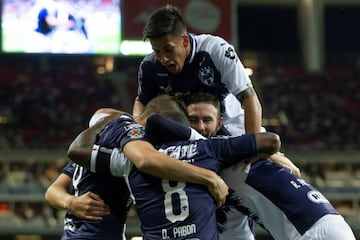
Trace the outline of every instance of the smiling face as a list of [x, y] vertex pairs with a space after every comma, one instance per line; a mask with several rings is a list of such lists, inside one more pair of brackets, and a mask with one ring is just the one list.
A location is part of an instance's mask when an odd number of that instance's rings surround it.
[[170, 72], [174, 74], [180, 73], [184, 67], [185, 61], [190, 51], [190, 40], [188, 34], [183, 34], [179, 36], [177, 35], [166, 35], [162, 37], [154, 39], [150, 39], [150, 42], [154, 51], [156, 57], [159, 62]]
[[213, 104], [205, 102], [200, 102], [198, 103], [194, 103], [187, 106], [188, 116], [190, 122], [190, 126], [196, 130], [201, 134], [207, 138], [215, 135], [222, 125], [222, 119], [219, 114], [218, 110]]

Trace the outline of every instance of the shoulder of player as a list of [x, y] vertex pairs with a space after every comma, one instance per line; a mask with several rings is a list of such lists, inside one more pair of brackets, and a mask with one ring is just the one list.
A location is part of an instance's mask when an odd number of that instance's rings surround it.
[[196, 41], [196, 45], [197, 51], [204, 51], [204, 50], [209, 52], [210, 50], [212, 51], [220, 49], [221, 47], [222, 46], [227, 45], [225, 46], [230, 46], [230, 44], [224, 39], [222, 37], [209, 34], [200, 34], [198, 35], [191, 35], [194, 39]]
[[125, 113], [125, 112], [122, 111], [117, 109], [111, 108], [99, 108], [94, 114], [94, 115], [104, 113], [102, 114], [110, 115], [114, 115], [119, 116]]
[[94, 114], [92, 116], [89, 122], [89, 127], [91, 127], [98, 123], [103, 122], [108, 122], [114, 119], [118, 118], [123, 115], [127, 113], [124, 112], [116, 109], [110, 108], [101, 108], [97, 110], [96, 110]]
[[154, 53], [150, 53], [150, 54], [146, 56], [142, 59], [141, 64], [151, 63], [155, 63], [156, 62], [156, 58]]
[[138, 77], [141, 79], [145, 77], [148, 78], [152, 79], [154, 77], [152, 77], [159, 68], [160, 67], [161, 69], [161, 65], [157, 60], [154, 53], [153, 53], [143, 58], [143, 59], [140, 64], [140, 66], [138, 70]]

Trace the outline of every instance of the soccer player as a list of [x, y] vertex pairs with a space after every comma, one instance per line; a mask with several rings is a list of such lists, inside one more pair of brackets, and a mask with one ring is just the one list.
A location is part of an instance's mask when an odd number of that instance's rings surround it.
[[[70, 161], [64, 168], [62, 173], [58, 177], [48, 188], [45, 194], [45, 198], [49, 204], [58, 209], [63, 209], [67, 210], [64, 221], [64, 228], [61, 240], [72, 239], [125, 239], [125, 223], [128, 210], [131, 205], [131, 200], [128, 188], [124, 179], [120, 177], [116, 177], [91, 173], [88, 169]], [[111, 186], [117, 186], [115, 189]]]
[[[92, 153], [90, 168], [94, 171], [104, 173], [110, 173], [117, 176], [128, 175], [131, 191], [135, 198], [136, 206], [142, 225], [144, 239], [187, 239], [191, 238], [204, 239], [218, 239], [215, 217], [215, 203], [203, 186], [196, 184], [190, 184], [157, 178], [139, 171], [116, 149], [109, 155], [104, 147], [110, 148], [117, 147], [124, 150], [132, 142], [138, 140], [144, 130], [136, 123], [128, 124], [131, 119], [127, 117], [112, 122], [100, 133], [97, 142], [101, 147], [94, 145]], [[253, 156], [259, 151], [264, 156], [268, 156], [279, 149], [279, 140], [277, 135], [270, 133], [253, 134], [235, 138], [220, 138], [209, 141], [201, 140], [195, 142], [186, 141], [161, 145], [160, 151], [187, 162], [207, 168], [217, 172], [223, 167], [231, 165], [239, 160]], [[91, 128], [82, 132], [72, 145], [81, 146], [80, 139], [95, 139], [90, 135], [97, 132]], [[91, 148], [87, 147], [85, 156], [89, 156]], [[73, 153], [74, 160], [83, 158]], [[80, 146], [80, 151], [76, 149], [69, 149], [69, 151], [82, 152]]]
[[261, 106], [250, 79], [246, 73], [243, 65], [237, 55], [233, 46], [220, 37], [207, 34], [195, 35], [188, 33], [180, 11], [175, 6], [167, 5], [154, 11], [149, 18], [143, 31], [144, 39], [150, 41], [154, 52], [142, 60], [138, 75], [138, 95], [134, 103], [133, 113], [134, 117], [142, 112], [145, 106], [151, 99], [160, 94], [183, 95], [201, 90], [210, 92], [218, 97], [224, 108], [224, 126], [234, 135], [241, 135], [245, 132], [259, 132], [261, 127]]
[[58, 177], [48, 188], [45, 194], [46, 201], [55, 208], [67, 210], [64, 221], [64, 229], [61, 239], [85, 239], [125, 239], [125, 223], [128, 211], [132, 203], [127, 185], [124, 178], [92, 173], [87, 169], [75, 163], [70, 161], [64, 168], [62, 172]]
[[[235, 211], [235, 209], [243, 209], [277, 240], [307, 239], [310, 240], [354, 240], [355, 238], [349, 226], [323, 195], [316, 189], [302, 179], [290, 173], [288, 169], [280, 166], [269, 161], [261, 160], [248, 165], [244, 164], [238, 167], [238, 171], [231, 168], [224, 169], [221, 174], [224, 179], [231, 189], [227, 202], [217, 211], [218, 219], [218, 223], [225, 236], [229, 226], [236, 225], [237, 219], [227, 219], [227, 212]], [[220, 110], [219, 103], [216, 97], [207, 93], [197, 93], [189, 96], [186, 101], [190, 125], [200, 133], [207, 137], [214, 136], [221, 127], [222, 121], [220, 114]]]

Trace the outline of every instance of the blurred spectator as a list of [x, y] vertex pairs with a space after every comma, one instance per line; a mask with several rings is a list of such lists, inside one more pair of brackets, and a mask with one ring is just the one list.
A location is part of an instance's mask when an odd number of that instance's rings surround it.
[[356, 89], [360, 89], [359, 73], [358, 70], [351, 70], [345, 74], [332, 76], [326, 73], [317, 75], [309, 74], [291, 75], [287, 75], [285, 71], [278, 71], [274, 73], [266, 72], [258, 75], [259, 87], [264, 90], [262, 93], [263, 103], [266, 113], [278, 114], [283, 114], [287, 121], [286, 124], [276, 130], [282, 137], [283, 145], [299, 146], [314, 149], [321, 149], [325, 150], [338, 149], [355, 149], [360, 147], [359, 135], [355, 133], [360, 130], [360, 112], [354, 109], [360, 109], [360, 95]]

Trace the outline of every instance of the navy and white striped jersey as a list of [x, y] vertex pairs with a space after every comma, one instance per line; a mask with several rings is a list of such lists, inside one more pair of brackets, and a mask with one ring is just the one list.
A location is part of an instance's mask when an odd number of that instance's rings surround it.
[[145, 105], [154, 97], [161, 94], [178, 95], [187, 95], [193, 92], [200, 91], [204, 91], [209, 92], [217, 96], [222, 102], [222, 109], [224, 120], [224, 126], [234, 135], [240, 135], [244, 133], [243, 110], [239, 102], [235, 96], [244, 90], [251, 86], [251, 81], [245, 71], [244, 67], [232, 46], [222, 38], [208, 34], [194, 35], [190, 34], [191, 50], [190, 54], [186, 60], [182, 71], [177, 74], [170, 73], [159, 61], [157, 61], [154, 54], [145, 57], [141, 63], [138, 75], [138, 96], [141, 102]]
[[[95, 147], [96, 153], [92, 155], [93, 168], [97, 171], [108, 172], [122, 176], [128, 175], [129, 184], [134, 197], [143, 232], [144, 238], [153, 240], [160, 239], [218, 239], [215, 214], [216, 206], [213, 199], [204, 186], [195, 184], [171, 181], [154, 177], [139, 171], [134, 167], [128, 168], [128, 159], [117, 150], [114, 150], [110, 157], [102, 154], [103, 148]], [[254, 133], [240, 137], [233, 137], [229, 138], [221, 137], [208, 140], [184, 141], [165, 144], [158, 147], [159, 151], [186, 162], [218, 172], [223, 168], [239, 161], [256, 155], [256, 143]], [[101, 146], [112, 147], [117, 145], [117, 149], [121, 149], [129, 141], [141, 139], [142, 136], [145, 141], [144, 129], [133, 121], [129, 116], [124, 116], [111, 122], [100, 134], [99, 142]]]
[[128, 210], [131, 204], [129, 191], [124, 178], [116, 177], [108, 175], [103, 175], [92, 173], [87, 169], [73, 162], [69, 162], [63, 169], [63, 173], [72, 178], [72, 184], [69, 192], [77, 196], [79, 196], [89, 191], [98, 194], [110, 208], [111, 214], [103, 217], [103, 220], [99, 221], [91, 221], [80, 219], [70, 212], [66, 213], [64, 221], [64, 228], [62, 240], [73, 239], [92, 239], [96, 240], [111, 239], [123, 240], [124, 230], [124, 226]]

